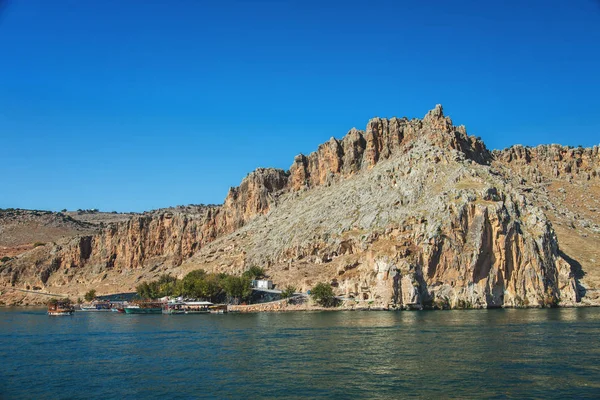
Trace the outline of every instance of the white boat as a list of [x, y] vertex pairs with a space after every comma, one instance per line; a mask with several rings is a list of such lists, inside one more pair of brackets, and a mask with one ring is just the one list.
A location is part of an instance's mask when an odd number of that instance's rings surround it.
[[210, 313], [210, 308], [213, 304], [213, 303], [206, 301], [186, 301], [184, 306], [186, 315], [187, 314], [205, 314]]
[[106, 312], [107, 312], [111, 311], [111, 307], [112, 307], [111, 303], [107, 301], [93, 301], [92, 303], [88, 304], [81, 304], [80, 307], [80, 311]]

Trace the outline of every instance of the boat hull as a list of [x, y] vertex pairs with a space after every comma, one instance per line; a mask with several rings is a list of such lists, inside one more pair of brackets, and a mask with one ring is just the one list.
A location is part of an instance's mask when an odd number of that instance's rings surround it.
[[162, 313], [168, 315], [182, 315], [186, 313], [184, 310], [162, 310]]
[[126, 308], [124, 309], [126, 314], [162, 314], [162, 308], [158, 307], [160, 308]]
[[49, 311], [46, 313], [50, 316], [58, 316], [73, 315], [74, 311], [72, 310], [69, 310], [65, 311]]

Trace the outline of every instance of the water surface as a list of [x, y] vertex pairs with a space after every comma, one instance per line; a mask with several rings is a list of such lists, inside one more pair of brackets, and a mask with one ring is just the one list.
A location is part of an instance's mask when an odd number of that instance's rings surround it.
[[67, 399], [174, 398], [383, 398], [421, 397], [426, 398], [600, 398], [600, 308], [564, 309], [438, 311], [430, 312], [316, 312], [211, 315], [133, 315], [80, 312], [70, 317], [48, 317], [42, 309], [0, 309], [0, 399], [61, 398]]

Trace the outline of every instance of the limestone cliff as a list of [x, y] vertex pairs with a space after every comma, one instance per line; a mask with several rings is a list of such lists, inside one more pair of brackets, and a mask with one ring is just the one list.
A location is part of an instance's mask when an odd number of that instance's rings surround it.
[[560, 244], [559, 252], [562, 257], [569, 262], [578, 281], [578, 290], [582, 297], [582, 304], [600, 304], [600, 150], [598, 146], [587, 148], [556, 145], [542, 145], [535, 147], [516, 146], [500, 151], [495, 151], [493, 165], [497, 172], [530, 202], [540, 207], [551, 222]]
[[[153, 212], [110, 226], [97, 235], [78, 237], [63, 243], [38, 248], [0, 266], [2, 283], [22, 288], [35, 287], [78, 296], [93, 286], [100, 292], [130, 291], [138, 282], [168, 271], [180, 275], [197, 268], [227, 272], [240, 272], [254, 264], [264, 265], [278, 285], [292, 284], [305, 290], [320, 281], [328, 281], [349, 305], [418, 308], [576, 305], [581, 297], [574, 265], [563, 257], [551, 221], [509, 172], [512, 164], [524, 164], [518, 160], [556, 158], [553, 154], [517, 148], [492, 154], [478, 138], [468, 136], [463, 126], [455, 127], [439, 105], [422, 119], [373, 118], [363, 132], [352, 128], [342, 140], [332, 138], [311, 154], [296, 156], [289, 170], [259, 169], [248, 175], [237, 188], [231, 188], [222, 206], [202, 207], [198, 212]], [[575, 158], [569, 171], [578, 171], [596, 180], [598, 152], [596, 148], [583, 150], [579, 163]], [[568, 173], [564, 161], [555, 166], [560, 174]]]

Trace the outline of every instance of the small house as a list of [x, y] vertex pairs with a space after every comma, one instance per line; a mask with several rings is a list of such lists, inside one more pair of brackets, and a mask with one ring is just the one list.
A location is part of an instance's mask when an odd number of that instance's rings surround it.
[[273, 282], [270, 280], [253, 280], [252, 283], [252, 287], [258, 289], [269, 289], [267, 290], [273, 289]]

